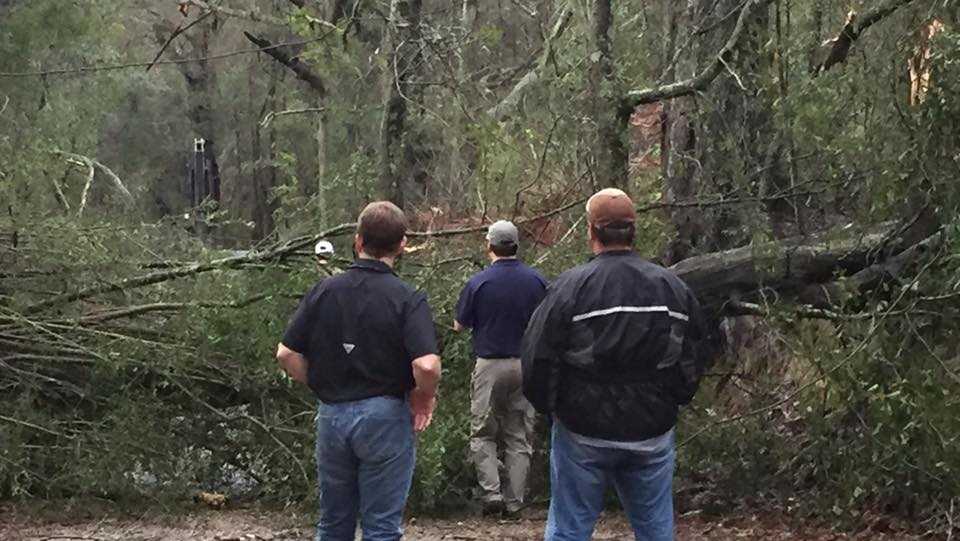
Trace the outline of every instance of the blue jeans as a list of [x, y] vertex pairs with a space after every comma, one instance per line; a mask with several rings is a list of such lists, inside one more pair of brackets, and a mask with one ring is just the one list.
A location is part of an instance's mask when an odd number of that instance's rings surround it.
[[584, 445], [574, 440], [560, 422], [555, 421], [553, 426], [551, 460], [551, 500], [545, 537], [546, 541], [585, 541], [591, 538], [595, 524], [603, 508], [605, 494], [608, 484], [612, 481], [638, 541], [669, 541], [674, 539], [674, 527], [672, 489], [675, 453], [675, 442], [671, 439], [667, 448], [657, 453], [649, 453]]
[[375, 397], [358, 401], [333, 404], [320, 403], [316, 421], [316, 457], [320, 498], [320, 516], [317, 526], [315, 541], [354, 541], [358, 516], [365, 541], [393, 541], [401, 539], [403, 514], [412, 479], [415, 462], [415, 443], [410, 409], [406, 401], [390, 397]]

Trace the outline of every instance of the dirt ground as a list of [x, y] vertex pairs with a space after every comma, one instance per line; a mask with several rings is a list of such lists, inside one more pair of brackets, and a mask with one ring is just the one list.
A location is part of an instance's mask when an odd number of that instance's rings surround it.
[[[12, 508], [2, 508], [0, 512], [0, 541], [251, 541], [312, 540], [311, 519], [300, 512], [262, 511], [250, 510], [202, 511], [174, 517], [151, 515], [138, 518], [66, 519], [58, 520], [30, 518]], [[872, 528], [856, 533], [840, 533], [818, 527], [797, 527], [788, 521], [769, 515], [708, 519], [694, 513], [680, 517], [676, 535], [679, 541], [724, 540], [806, 541], [873, 540], [883, 541], [920, 539], [920, 536], [895, 531], [885, 521], [877, 521]], [[497, 540], [522, 541], [542, 539], [546, 512], [535, 510], [523, 519], [509, 521], [468, 517], [441, 519], [411, 519], [407, 525], [405, 539], [431, 541], [439, 540], [462, 541]], [[626, 520], [618, 513], [609, 513], [601, 519], [594, 536], [596, 540], [633, 540]]]

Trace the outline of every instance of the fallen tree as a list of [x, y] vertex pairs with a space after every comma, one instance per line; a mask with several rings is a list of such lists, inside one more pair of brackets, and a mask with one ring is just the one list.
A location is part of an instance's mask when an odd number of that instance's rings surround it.
[[895, 223], [885, 223], [859, 233], [829, 232], [812, 237], [798, 237], [698, 256], [682, 261], [671, 267], [698, 295], [703, 303], [722, 314], [738, 314], [731, 303], [752, 301], [762, 296], [778, 296], [791, 298], [795, 302], [819, 308], [828, 308], [841, 304], [852, 294], [864, 294], [886, 279], [897, 277], [908, 263], [921, 259], [923, 255], [937, 247], [943, 240], [942, 231], [935, 231], [919, 242], [911, 243], [906, 231]]

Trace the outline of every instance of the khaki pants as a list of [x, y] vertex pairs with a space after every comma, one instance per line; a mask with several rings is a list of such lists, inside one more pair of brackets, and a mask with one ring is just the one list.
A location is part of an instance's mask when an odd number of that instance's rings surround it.
[[[534, 410], [522, 393], [520, 359], [490, 359], [478, 358], [472, 378], [471, 409], [471, 433], [470, 450], [483, 494], [484, 501], [503, 501], [509, 511], [515, 511], [522, 507], [525, 494], [532, 450], [531, 441], [534, 423]], [[503, 442], [503, 464], [507, 482], [501, 484], [498, 451], [498, 445]]]

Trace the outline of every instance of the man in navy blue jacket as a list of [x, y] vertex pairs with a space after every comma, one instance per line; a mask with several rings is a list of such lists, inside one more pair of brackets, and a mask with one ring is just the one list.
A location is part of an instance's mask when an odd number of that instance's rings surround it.
[[[460, 295], [454, 327], [457, 332], [467, 327], [472, 330], [474, 352], [477, 358], [471, 386], [471, 455], [477, 469], [478, 480], [481, 488], [485, 514], [505, 511], [511, 515], [517, 513], [523, 505], [532, 448], [530, 442], [534, 421], [534, 409], [523, 396], [520, 358], [521, 340], [530, 317], [545, 294], [546, 282], [541, 275], [517, 259], [519, 239], [517, 228], [509, 221], [499, 221], [490, 226], [487, 236], [487, 251], [492, 263], [489, 267], [471, 278]], [[504, 463], [507, 479], [502, 484], [499, 473], [498, 447], [502, 443], [504, 447]]]

